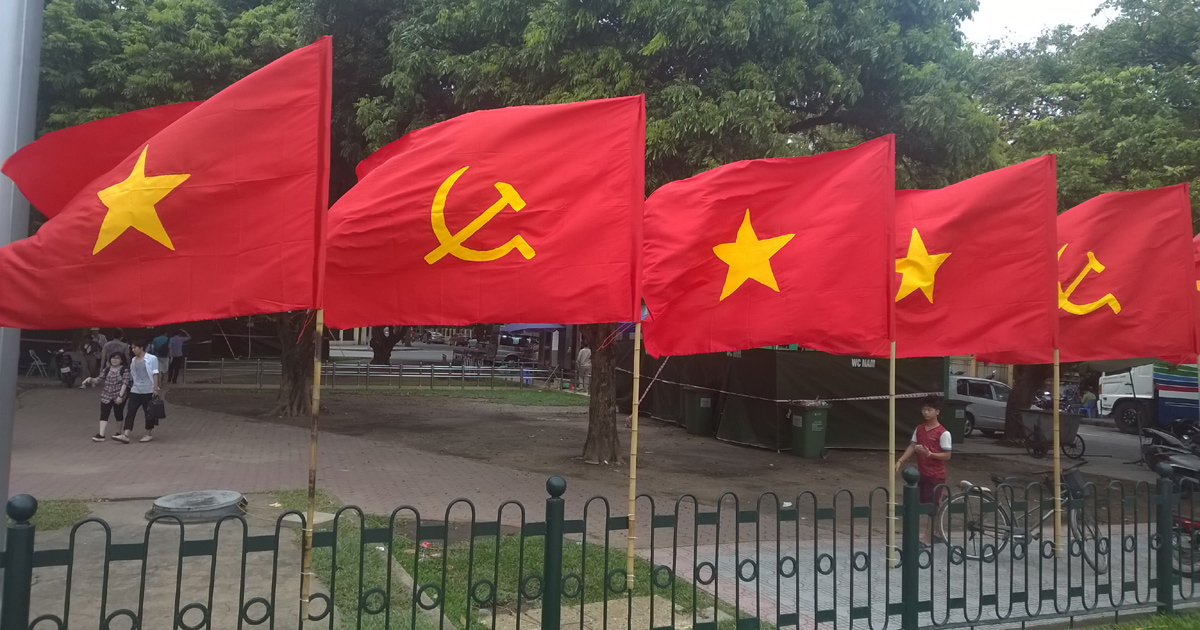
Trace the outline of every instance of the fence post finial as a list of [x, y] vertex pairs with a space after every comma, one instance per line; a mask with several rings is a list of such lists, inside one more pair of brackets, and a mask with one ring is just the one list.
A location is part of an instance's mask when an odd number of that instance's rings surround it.
[[6, 506], [6, 514], [12, 521], [7, 530], [3, 587], [0, 597], [0, 630], [25, 630], [29, 625], [30, 604], [33, 568], [34, 536], [35, 528], [31, 521], [37, 511], [38, 504], [35, 498], [27, 494], [20, 494], [9, 499]]
[[564, 501], [562, 497], [566, 489], [566, 481], [560, 476], [556, 475], [549, 478], [546, 483], [546, 490], [550, 496], [546, 499], [545, 542], [543, 576], [543, 599], [541, 623], [541, 630], [561, 630], [561, 611], [564, 521]]

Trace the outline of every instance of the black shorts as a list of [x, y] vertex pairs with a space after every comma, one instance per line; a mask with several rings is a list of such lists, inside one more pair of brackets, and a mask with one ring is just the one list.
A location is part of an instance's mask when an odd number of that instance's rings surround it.
[[932, 504], [936, 509], [945, 498], [948, 492], [945, 478], [937, 479], [924, 477], [919, 480], [918, 485], [920, 493], [920, 501], [924, 504]]

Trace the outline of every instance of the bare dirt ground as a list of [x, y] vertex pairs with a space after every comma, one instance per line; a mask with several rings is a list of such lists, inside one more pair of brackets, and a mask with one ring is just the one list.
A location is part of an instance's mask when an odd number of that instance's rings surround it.
[[[587, 407], [520, 406], [470, 398], [333, 391], [322, 395], [321, 430], [399, 444], [422, 451], [474, 459], [516, 470], [590, 480], [612, 489], [605, 493], [611, 500], [624, 496], [628, 472], [626, 465], [588, 465], [580, 457], [587, 427]], [[826, 499], [842, 488], [853, 492], [857, 501], [868, 501], [871, 490], [887, 484], [887, 452], [835, 450], [825, 460], [806, 459], [687, 434], [681, 427], [644, 417], [640, 421], [638, 491], [667, 499], [690, 493], [705, 503], [714, 503], [722, 492], [732, 491], [744, 502], [754, 502], [765, 489], [778, 492], [786, 501], [807, 489]], [[273, 404], [275, 392], [244, 390], [186, 390], [171, 391], [169, 402], [280, 423], [307, 426], [309, 420], [261, 417]], [[964, 478], [987, 484], [991, 474], [1015, 475], [1031, 482], [1039, 479], [1030, 473], [1051, 467], [1049, 461], [1039, 463], [986, 455], [958, 456], [948, 464], [951, 485]], [[629, 431], [619, 419], [622, 444], [628, 449]], [[1107, 483], [1107, 479], [1095, 478], [1096, 483]]]

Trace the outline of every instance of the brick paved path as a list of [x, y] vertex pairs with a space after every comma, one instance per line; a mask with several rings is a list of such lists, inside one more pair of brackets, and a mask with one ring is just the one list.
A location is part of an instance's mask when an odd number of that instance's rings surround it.
[[[155, 432], [155, 441], [144, 444], [135, 442], [144, 433], [139, 415], [132, 445], [91, 442], [99, 409], [97, 389], [33, 389], [22, 394], [17, 412], [10, 493], [29, 493], [39, 498], [153, 498], [175, 492], [202, 489], [232, 489], [245, 493], [306, 487], [309, 430], [170, 404], [168, 393], [168, 417]], [[348, 504], [355, 504], [370, 512], [387, 513], [400, 504], [412, 505], [431, 518], [441, 519], [448, 503], [461, 496], [473, 500], [481, 516], [493, 515], [502, 500], [517, 499], [527, 507], [530, 520], [540, 520], [546, 477], [449, 455], [433, 454], [364, 437], [324, 434], [320, 435], [318, 484]], [[581, 505], [586, 496], [624, 497], [624, 486], [605, 487], [568, 479], [567, 504]]]

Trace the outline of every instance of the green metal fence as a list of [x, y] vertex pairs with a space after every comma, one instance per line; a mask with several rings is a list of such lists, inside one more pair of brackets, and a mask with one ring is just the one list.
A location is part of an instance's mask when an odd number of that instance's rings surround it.
[[[764, 628], [956, 628], [1060, 618], [1117, 617], [1124, 612], [1173, 611], [1196, 601], [1195, 573], [1200, 565], [1190, 489], [1176, 487], [1163, 472], [1157, 485], [1094, 487], [1068, 475], [1062, 485], [1065, 533], [1060, 554], [1052, 537], [1053, 488], [1042, 482], [1014, 486], [1015, 481], [949, 488], [939, 507], [921, 503], [916, 470], [908, 469], [898, 511], [902, 536], [895, 560], [889, 564], [886, 543], [888, 495], [880, 488], [861, 498], [843, 490], [823, 499], [811, 491], [787, 497], [765, 492], [750, 505], [729, 493], [708, 504], [688, 494], [665, 506], [645, 494], [638, 499], [637, 558], [632, 589], [627, 585], [624, 553], [629, 518], [603, 498], [567, 500], [562, 478], [550, 478], [542, 519], [513, 500], [484, 515], [468, 500], [455, 501], [433, 519], [406, 505], [380, 517], [346, 506], [313, 535], [315, 585], [305, 612], [300, 600], [299, 533], [285, 528], [287, 513], [269, 526], [231, 515], [215, 525], [184, 524], [170, 516], [153, 518], [139, 542], [115, 542], [109, 524], [91, 517], [72, 527], [64, 545], [36, 545], [31, 523], [37, 503], [25, 494], [10, 499], [7, 548], [0, 557], [4, 575], [0, 630], [67, 628], [392, 628], [411, 630], [519, 630], [523, 628], [589, 628], [733, 630]], [[937, 542], [922, 545], [930, 517]]]

